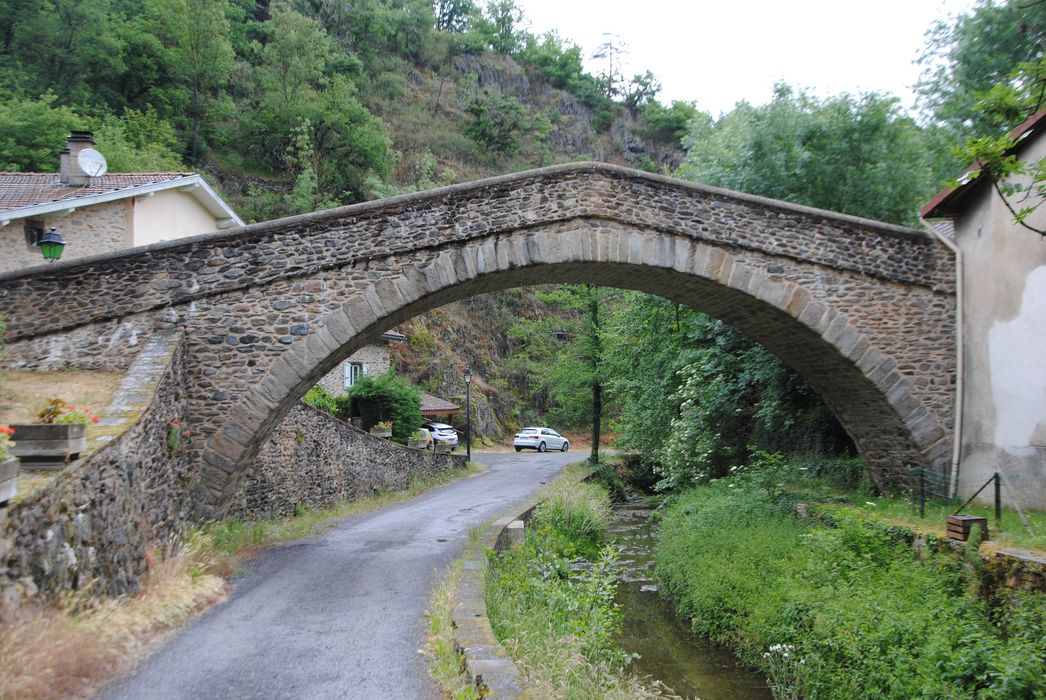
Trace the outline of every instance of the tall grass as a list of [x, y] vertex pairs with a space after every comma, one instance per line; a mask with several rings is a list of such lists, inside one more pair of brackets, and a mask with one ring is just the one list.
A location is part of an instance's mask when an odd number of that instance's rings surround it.
[[909, 547], [861, 519], [840, 514], [836, 529], [796, 520], [788, 498], [775, 497], [746, 479], [731, 479], [700, 487], [675, 499], [663, 517], [655, 571], [664, 591], [676, 601], [680, 612], [691, 619], [694, 630], [733, 648], [748, 662], [766, 672], [776, 696], [855, 700], [861, 698], [1046, 698], [1046, 597], [1015, 594], [992, 605], [971, 596], [968, 576], [959, 560], [943, 555], [928, 555], [925, 561], [916, 560]]
[[87, 592], [68, 598], [59, 605], [43, 608], [22, 606], [0, 625], [0, 696], [6, 700], [42, 700], [89, 697], [99, 684], [124, 671], [163, 634], [177, 628], [194, 613], [225, 599], [224, 581], [216, 576], [201, 573], [209, 564], [211, 545], [204, 536], [198, 535], [152, 564], [141, 591], [135, 596], [98, 602], [89, 598]]
[[[492, 557], [486, 585], [487, 610], [496, 635], [516, 661], [531, 698], [630, 698], [661, 697], [657, 688], [628, 673], [627, 667], [631, 657], [616, 647], [613, 640], [621, 628], [621, 613], [614, 601], [616, 549], [605, 544], [605, 532], [611, 516], [607, 491], [598, 486], [561, 479], [546, 490], [546, 501], [536, 509], [523, 546]], [[587, 565], [577, 566], [580, 554], [589, 560]]]

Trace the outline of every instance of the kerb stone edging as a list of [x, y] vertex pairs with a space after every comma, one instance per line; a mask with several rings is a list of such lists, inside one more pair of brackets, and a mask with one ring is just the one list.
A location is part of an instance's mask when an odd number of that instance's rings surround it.
[[[520, 671], [506, 650], [495, 637], [487, 613], [485, 598], [485, 578], [488, 562], [485, 554], [486, 550], [502, 551], [523, 542], [525, 522], [529, 522], [534, 510], [542, 501], [534, 500], [517, 515], [509, 515], [496, 520], [487, 531], [480, 547], [472, 547], [463, 564], [463, 569], [457, 585], [452, 592], [451, 614], [455, 644], [462, 656], [463, 669], [484, 698], [493, 698], [513, 700], [522, 696], [523, 686]], [[587, 474], [581, 481], [591, 477]]]

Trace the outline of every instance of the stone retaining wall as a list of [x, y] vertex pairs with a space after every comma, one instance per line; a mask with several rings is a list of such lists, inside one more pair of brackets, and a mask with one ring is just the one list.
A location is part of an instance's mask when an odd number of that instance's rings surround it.
[[90, 458], [69, 467], [47, 487], [9, 508], [5, 518], [0, 511], [0, 610], [17, 606], [25, 598], [53, 599], [63, 592], [94, 586], [94, 593], [111, 596], [137, 591], [147, 570], [147, 553], [182, 534], [192, 511], [191, 495], [194, 475], [183, 452], [173, 456], [168, 448], [168, 431], [172, 420], [186, 421], [188, 410], [184, 349], [181, 333], [168, 331], [157, 334], [149, 350], [167, 358], [150, 363], [155, 369], [137, 379], [140, 385], [151, 389], [152, 400], [130, 428]]
[[298, 504], [311, 508], [330, 507], [337, 503], [406, 488], [414, 476], [426, 477], [464, 466], [465, 456], [409, 449], [387, 440], [374, 437], [303, 403], [299, 403], [283, 420], [262, 448], [244, 477], [230, 511], [232, 515], [246, 519], [292, 515]]

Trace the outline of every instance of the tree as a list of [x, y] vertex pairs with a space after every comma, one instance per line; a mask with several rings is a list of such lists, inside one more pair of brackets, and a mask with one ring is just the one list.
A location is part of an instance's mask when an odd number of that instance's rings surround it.
[[484, 14], [473, 22], [473, 29], [482, 37], [489, 48], [496, 53], [507, 55], [514, 55], [523, 47], [525, 40], [525, 34], [518, 28], [523, 20], [523, 13], [513, 0], [491, 0], [486, 6]]
[[921, 110], [928, 119], [947, 126], [960, 135], [982, 134], [999, 136], [1017, 123], [979, 107], [982, 97], [997, 85], [1017, 86], [1014, 72], [1021, 64], [1041, 60], [1046, 38], [1046, 3], [1039, 0], [1007, 0], [998, 4], [990, 0], [980, 0], [968, 13], [960, 15], [951, 22], [936, 22], [927, 33], [927, 47], [918, 61], [926, 68], [916, 89]]
[[933, 118], [968, 137], [956, 155], [965, 162], [977, 165], [966, 177], [983, 177], [989, 181], [1017, 224], [1046, 237], [1046, 230], [1029, 225], [1028, 218], [1042, 203], [1046, 193], [1046, 164], [1025, 162], [1014, 156], [1015, 142], [1008, 134], [1010, 129], [1041, 109], [1046, 99], [1046, 1], [1011, 1], [1000, 5], [982, 1], [968, 14], [959, 16], [950, 24], [938, 23], [931, 32], [924, 63], [937, 62], [918, 87], [923, 109]]
[[440, 31], [451, 33], [463, 33], [467, 31], [471, 22], [477, 15], [479, 11], [475, 3], [471, 0], [434, 0], [433, 9], [436, 21], [435, 28]]
[[56, 105], [57, 97], [52, 93], [48, 92], [36, 99], [15, 94], [0, 101], [0, 171], [51, 172], [57, 170], [59, 153], [69, 132], [82, 127], [85, 119], [70, 107]]
[[612, 99], [620, 95], [622, 91], [620, 86], [625, 82], [622, 73], [622, 66], [623, 56], [628, 53], [626, 45], [617, 35], [610, 33], [604, 33], [604, 43], [600, 44], [592, 54], [592, 58], [605, 60], [605, 68], [598, 78], [606, 97]]
[[854, 96], [844, 94], [820, 100], [779, 84], [770, 103], [756, 108], [744, 102], [715, 122], [696, 118], [684, 142], [687, 154], [678, 172], [682, 177], [736, 190], [830, 210], [902, 224], [915, 223], [918, 207], [938, 188], [945, 162], [932, 148], [926, 132], [901, 112], [897, 99], [877, 94]]

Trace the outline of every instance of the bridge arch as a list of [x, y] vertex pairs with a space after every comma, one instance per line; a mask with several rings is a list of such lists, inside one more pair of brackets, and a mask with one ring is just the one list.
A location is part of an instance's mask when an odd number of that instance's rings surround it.
[[598, 219], [582, 219], [469, 241], [467, 245], [435, 251], [416, 266], [408, 260], [317, 321], [317, 331], [292, 343], [229, 413], [203, 453], [203, 472], [197, 499], [205, 514], [219, 515], [236, 490], [240, 476], [272, 428], [315, 382], [350, 354], [395, 325], [439, 306], [482, 293], [525, 285], [552, 283], [590, 283], [656, 294], [724, 320], [764, 346], [803, 376], [829, 405], [869, 463], [875, 480], [883, 486], [903, 478], [903, 466], [913, 463], [943, 465], [949, 456], [945, 427], [913, 392], [913, 384], [892, 358], [841, 309], [801, 283], [756, 268], [721, 248], [680, 235]]
[[195, 494], [203, 516], [220, 515], [264, 437], [308, 387], [350, 353], [403, 320], [448, 302], [496, 289], [553, 282], [584, 282], [650, 292], [702, 310], [739, 328], [805, 377], [849, 431], [880, 485], [901, 482], [908, 462], [943, 466], [949, 457], [955, 375], [955, 267], [950, 251], [932, 237], [919, 231], [595, 163], [558, 166], [307, 215], [0, 276], [0, 313], [7, 323], [8, 365], [30, 367], [125, 365], [148, 334], [175, 325], [184, 329]]

